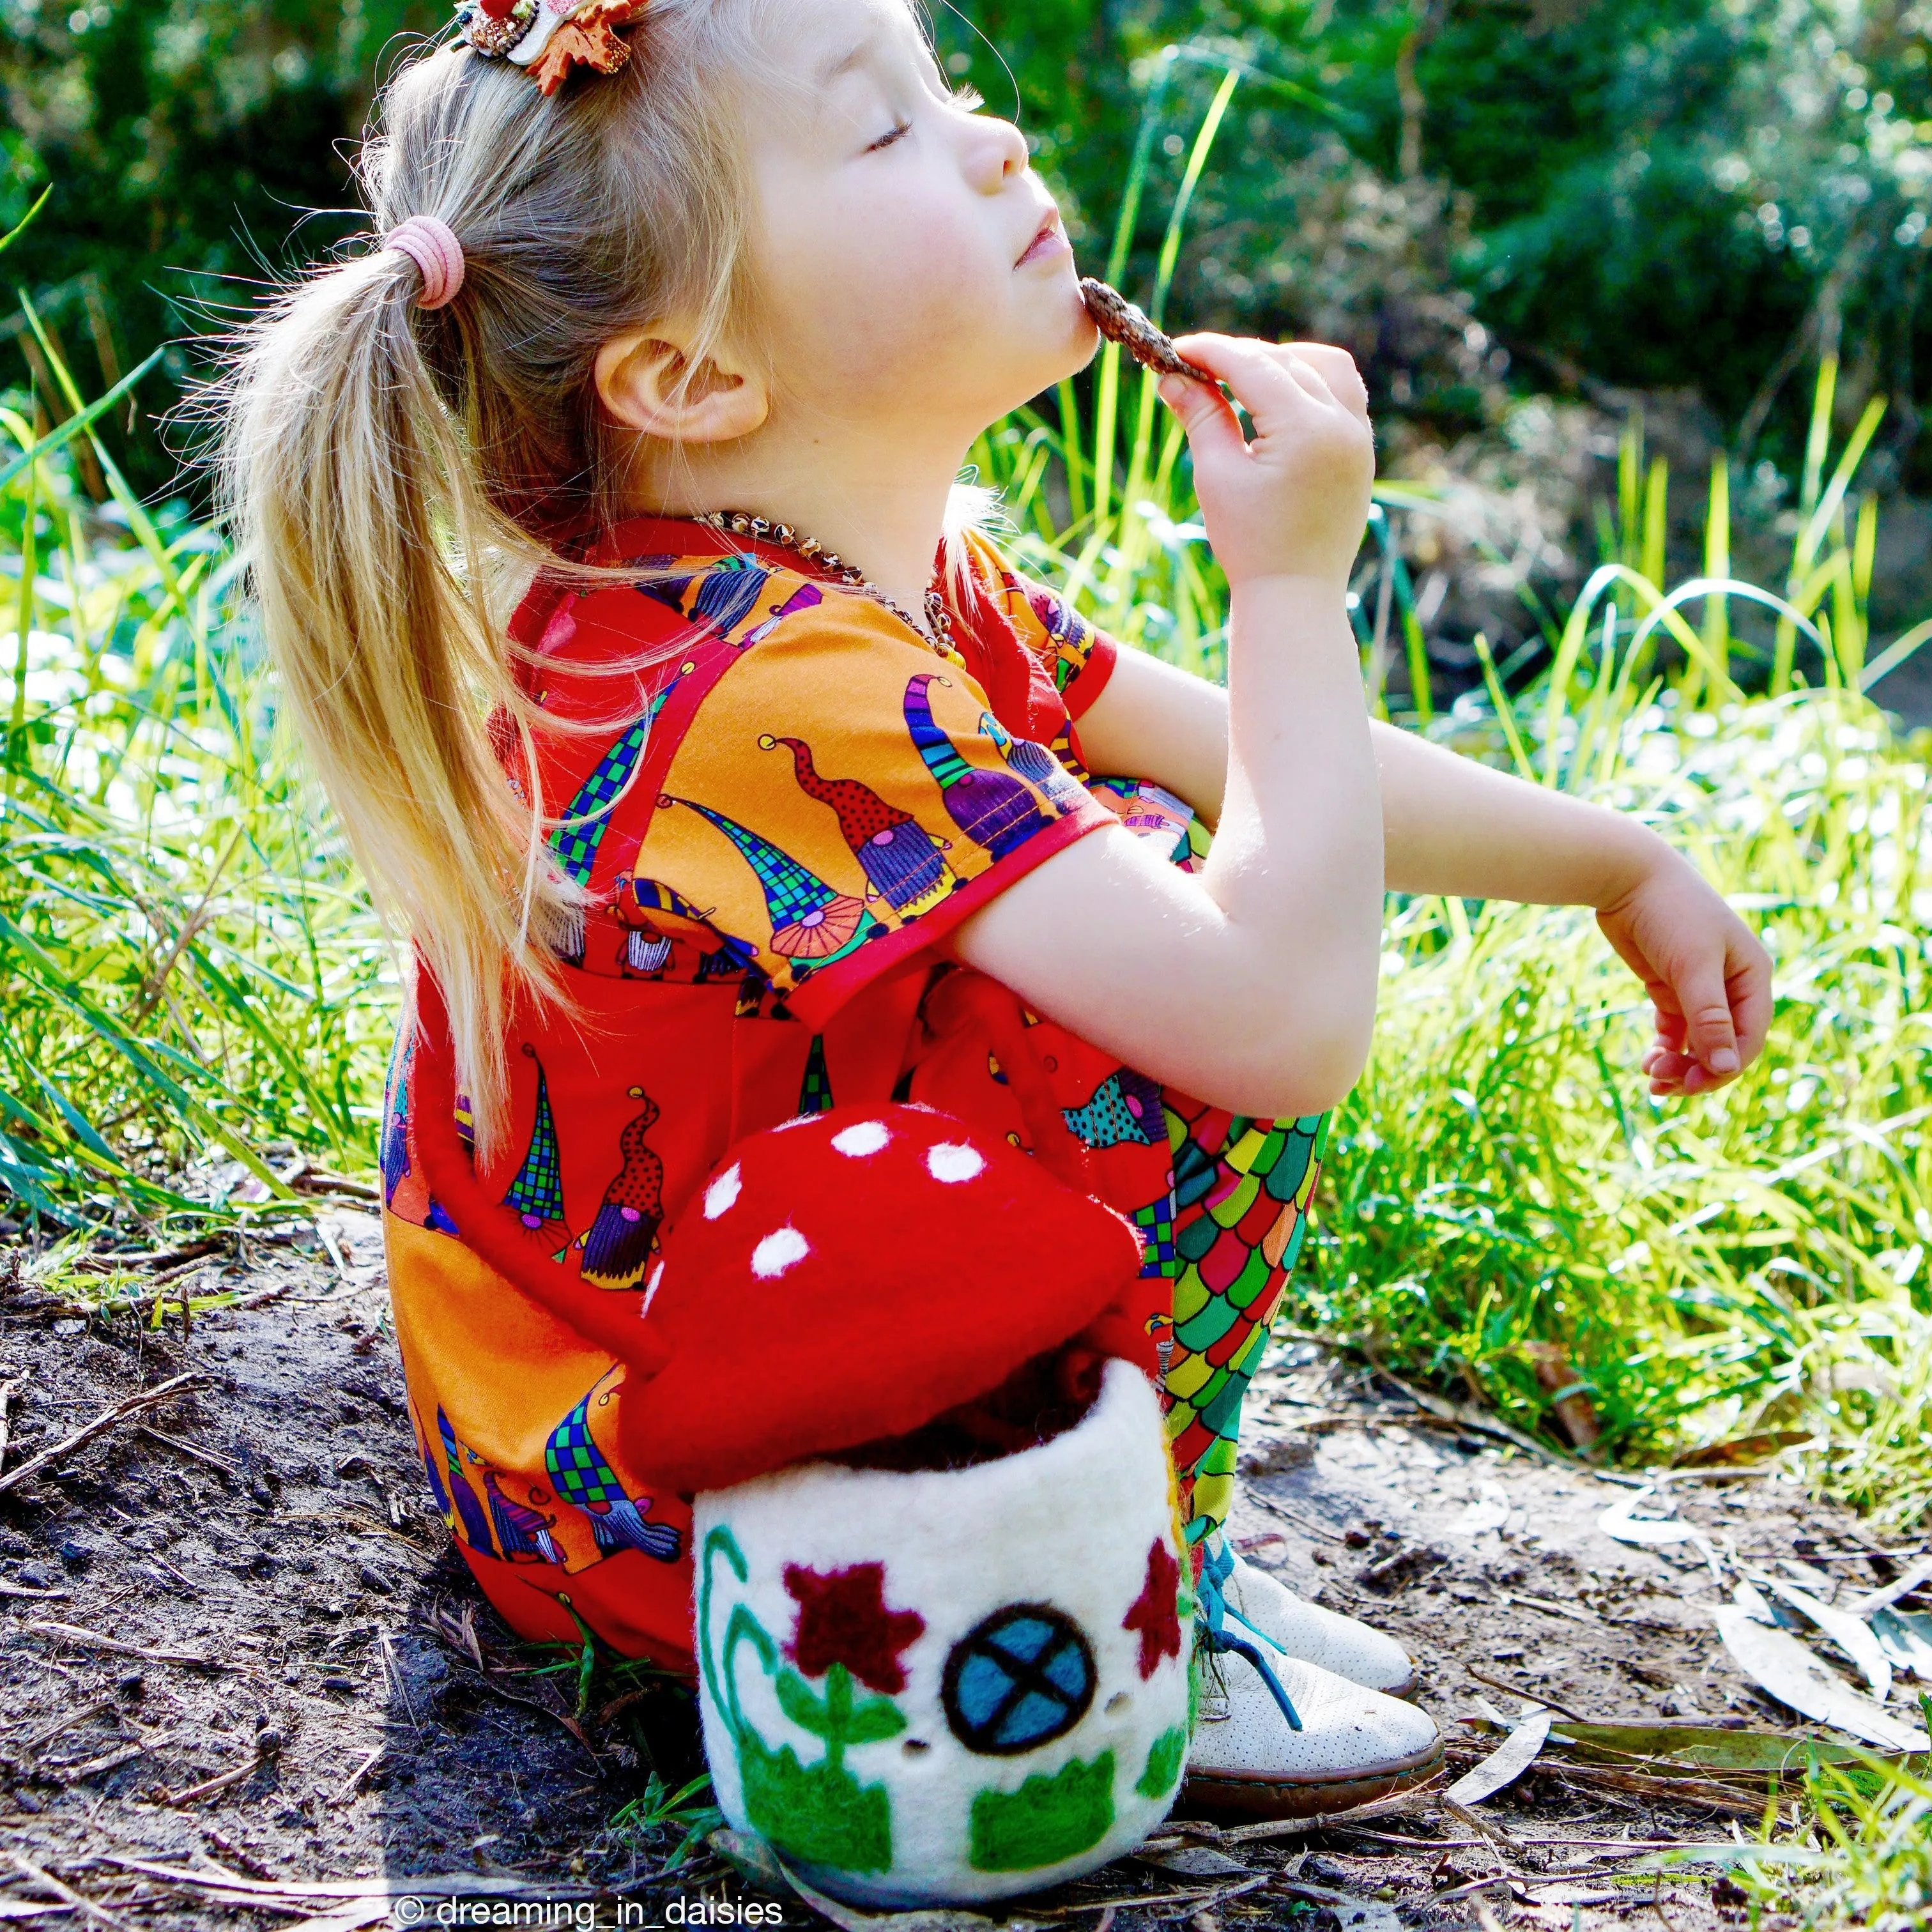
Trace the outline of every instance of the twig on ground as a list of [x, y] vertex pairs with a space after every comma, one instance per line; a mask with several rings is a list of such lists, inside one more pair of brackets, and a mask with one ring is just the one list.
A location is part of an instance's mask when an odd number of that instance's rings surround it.
[[384, 1628], [378, 1632], [378, 1642], [386, 1676], [400, 1699], [413, 1731], [420, 1735], [421, 1726], [416, 1715], [400, 1660], [397, 1656], [393, 1637], [388, 1629]]
[[30, 1619], [19, 1627], [53, 1637], [79, 1647], [155, 1662], [171, 1663], [209, 1670], [224, 1668], [219, 1660], [202, 1654], [135, 1644], [79, 1627], [54, 1622]]
[[0, 1580], [0, 1597], [46, 1600], [67, 1600], [71, 1593], [58, 1588], [32, 1588]]
[[1271, 1871], [1261, 1873], [1236, 1885], [1213, 1890], [1149, 1895], [1121, 1894], [1102, 1900], [1085, 1900], [1064, 1907], [1036, 1909], [1028, 1916], [1045, 1919], [1071, 1917], [1098, 1910], [1102, 1915], [1102, 1922], [1094, 1928], [1094, 1932], [1102, 1932], [1102, 1925], [1112, 1925], [1110, 1914], [1120, 1910], [1138, 1910], [1156, 1907], [1191, 1906], [1196, 1912], [1210, 1911], [1220, 1904], [1275, 1882], [1279, 1874]]
[[1463, 1666], [1466, 1673], [1477, 1682], [1556, 1712], [1561, 1715], [1580, 1724], [1590, 1721], [1546, 1694], [1486, 1672], [1479, 1667], [1466, 1662]]
[[1467, 1828], [1475, 1831], [1492, 1846], [1502, 1846], [1514, 1851], [1520, 1850], [1520, 1842], [1503, 1827], [1456, 1798], [1444, 1795], [1440, 1800], [1442, 1808]]
[[0, 1384], [0, 1467], [3, 1467], [10, 1437], [9, 1408], [12, 1396], [20, 1385], [20, 1378], [12, 1378]]
[[69, 1731], [114, 1708], [112, 1700], [104, 1699], [66, 1714], [51, 1726], [26, 1741], [20, 1748], [26, 1752], [37, 1754]]
[[122, 1745], [92, 1760], [79, 1764], [51, 1766], [47, 1768], [64, 1784], [70, 1784], [101, 1774], [176, 1742], [176, 1734], [164, 1732], [128, 1744]]
[[279, 1755], [284, 1742], [280, 1733], [272, 1727], [266, 1727], [256, 1735], [252, 1755], [244, 1762], [179, 1792], [164, 1794], [159, 1802], [171, 1807], [178, 1807], [245, 1781], [255, 1772]]
[[200, 1594], [200, 1587], [158, 1552], [150, 1551], [146, 1559], [148, 1564], [156, 1566], [177, 1583], [186, 1594], [193, 1596]]
[[62, 1461], [94, 1438], [132, 1417], [170, 1398], [186, 1388], [208, 1379], [202, 1371], [193, 1370], [114, 1404], [66, 1438], [32, 1457], [0, 1478], [0, 1493], [8, 1491], [41, 1469]]
[[1600, 1624], [1606, 1621], [1598, 1613], [1584, 1606], [1561, 1604], [1552, 1600], [1498, 1588], [1496, 1594], [1508, 1604], [1527, 1607], [1581, 1622]]
[[240, 1466], [230, 1459], [144, 1424], [137, 1426], [137, 1432], [193, 1460], [202, 1463], [233, 1480], [240, 1481], [242, 1474]]
[[1285, 1836], [1310, 1834], [1370, 1819], [1414, 1814], [1434, 1807], [1438, 1788], [1445, 1773], [1439, 1772], [1427, 1783], [1345, 1810], [1301, 1820], [1270, 1821], [1226, 1828], [1212, 1842], [1226, 1844], [1240, 1844]]
[[378, 1190], [340, 1175], [312, 1168], [296, 1177], [288, 1184], [299, 1192], [338, 1196], [353, 1200], [375, 1203], [382, 1198]]
[[1880, 1609], [1887, 1608], [1900, 1598], [1917, 1590], [1932, 1580], [1932, 1555], [1910, 1567], [1892, 1581], [1862, 1595], [1845, 1606], [1852, 1615], [1868, 1618]]
[[274, 1871], [213, 1824], [204, 1824], [202, 1828], [202, 1837], [244, 1873], [259, 1880], [274, 1881], [278, 1876]]
[[1346, 1532], [1304, 1518], [1251, 1485], [1244, 1492], [1248, 1498], [1279, 1517], [1310, 1534], [1317, 1534], [1332, 1541], [1344, 1541]]
[[1429, 1902], [1432, 1907], [1438, 1907], [1450, 1901], [1488, 1889], [1498, 1884], [1526, 1892], [1574, 1882], [1579, 1875], [1574, 1870], [1538, 1876], [1519, 1876], [1500, 1871], [1490, 1877], [1471, 1881], [1463, 1886], [1433, 1894]]
[[1361, 1352], [1378, 1376], [1426, 1413], [1461, 1427], [1506, 1440], [1552, 1466], [1613, 1481], [1621, 1480], [1612, 1472], [1602, 1471], [1575, 1457], [1567, 1456], [1469, 1404], [1454, 1402], [1412, 1386], [1384, 1366], [1374, 1354], [1365, 1348]]
[[100, 1907], [15, 1850], [8, 1850], [6, 1856], [23, 1876], [49, 1892], [90, 1919], [119, 1932], [124, 1932], [126, 1922]]
[[355, 1796], [366, 1777], [386, 1753], [388, 1747], [386, 1742], [377, 1745], [367, 1754], [327, 1801], [332, 1805], [338, 1805], [347, 1802]]

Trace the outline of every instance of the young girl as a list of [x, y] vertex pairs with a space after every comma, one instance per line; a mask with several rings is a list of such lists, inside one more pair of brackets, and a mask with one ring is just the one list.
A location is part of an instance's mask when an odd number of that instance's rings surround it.
[[[379, 242], [282, 296], [255, 329], [233, 380], [226, 473], [289, 704], [380, 901], [413, 938], [418, 970], [393, 1072], [382, 1152], [394, 1315], [430, 1485], [484, 1589], [514, 1628], [690, 1666], [688, 1512], [622, 1456], [623, 1362], [659, 1237], [734, 1139], [832, 1103], [921, 1100], [1072, 1168], [1144, 1233], [1145, 1300], [1203, 1583], [1276, 1647], [1302, 1730], [1238, 1675], [1196, 1733], [1190, 1767], [1304, 1810], [1431, 1765], [1438, 1748], [1394, 1643], [1293, 1597], [1226, 1547], [1240, 1402], [1301, 1241], [1327, 1124], [1368, 1050], [1385, 890], [1589, 904], [1656, 1004], [1652, 1091], [1695, 1094], [1731, 1080], [1760, 1046], [1769, 1009], [1766, 956], [1690, 866], [1636, 824], [1466, 763], [1368, 719], [1344, 600], [1374, 467], [1363, 386], [1342, 352], [1200, 334], [1180, 346], [1231, 392], [1167, 378], [1232, 606], [1226, 692], [1118, 646], [947, 512], [966, 450], [988, 424], [1084, 366], [1096, 348], [1060, 221], [1018, 131], [946, 86], [906, 0], [482, 0], [459, 43], [419, 58], [392, 86], [363, 166]], [[718, 1402], [729, 1407], [733, 1311], [719, 1307]]]

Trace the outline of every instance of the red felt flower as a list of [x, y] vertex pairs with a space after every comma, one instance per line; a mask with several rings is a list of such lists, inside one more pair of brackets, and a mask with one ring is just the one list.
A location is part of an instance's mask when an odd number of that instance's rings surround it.
[[835, 1664], [842, 1664], [860, 1681], [878, 1693], [895, 1694], [904, 1689], [908, 1678], [898, 1654], [924, 1634], [926, 1622], [916, 1611], [887, 1610], [884, 1603], [884, 1565], [873, 1562], [823, 1574], [801, 1565], [789, 1564], [784, 1572], [784, 1588], [800, 1604], [796, 1631], [787, 1652], [808, 1677], [824, 1675]]
[[1137, 1667], [1144, 1681], [1150, 1677], [1164, 1657], [1179, 1654], [1181, 1640], [1177, 1608], [1180, 1567], [1163, 1541], [1156, 1538], [1150, 1546], [1144, 1588], [1123, 1620], [1123, 1628], [1138, 1634], [1141, 1645]]

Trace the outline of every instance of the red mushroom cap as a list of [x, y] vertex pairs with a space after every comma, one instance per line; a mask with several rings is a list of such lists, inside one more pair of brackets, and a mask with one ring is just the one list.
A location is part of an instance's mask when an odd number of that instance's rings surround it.
[[1132, 1287], [1142, 1266], [1141, 1238], [1120, 1215], [1054, 1180], [1030, 1156], [922, 1106], [845, 1108], [790, 1123], [742, 1141], [680, 1214], [647, 1287], [644, 1326], [668, 1354], [666, 1366], [626, 1402], [623, 1450], [633, 1466], [680, 1491], [723, 1487], [801, 1460], [905, 1433], [996, 1387], [1027, 1360], [1078, 1335]]

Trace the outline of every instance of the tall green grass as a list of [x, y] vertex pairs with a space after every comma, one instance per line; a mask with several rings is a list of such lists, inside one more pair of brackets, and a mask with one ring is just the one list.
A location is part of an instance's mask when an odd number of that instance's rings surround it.
[[108, 500], [90, 502], [73, 460], [82, 401], [48, 337], [42, 347], [67, 392], [50, 400], [68, 424], [38, 442], [22, 410], [0, 407], [0, 429], [17, 447], [0, 490], [7, 704], [0, 782], [0, 1179], [17, 1215], [44, 1223], [104, 1222], [163, 1238], [185, 1222], [293, 1210], [305, 1169], [366, 1168], [373, 1156], [390, 961], [340, 841], [274, 727], [253, 638], [236, 614], [234, 565], [216, 534], [176, 510], [153, 514], [136, 498], [98, 439], [92, 448]]

